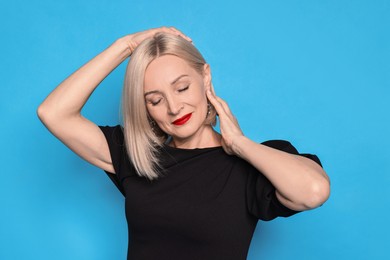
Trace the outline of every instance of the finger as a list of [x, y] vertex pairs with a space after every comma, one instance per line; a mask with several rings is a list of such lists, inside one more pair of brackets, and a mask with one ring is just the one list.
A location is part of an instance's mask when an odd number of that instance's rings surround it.
[[174, 27], [168, 27], [164, 26], [162, 27], [153, 29], [156, 30], [155, 33], [160, 32], [164, 32], [176, 35], [181, 37], [191, 42], [192, 42], [192, 40], [191, 38], [187, 36], [179, 30]]
[[232, 112], [226, 101], [225, 101], [221, 98], [217, 96], [216, 97], [216, 98], [220, 103], [224, 110], [227, 116], [234, 122], [238, 122], [236, 117], [235, 116]]
[[[231, 115], [229, 116], [234, 117], [227, 103], [223, 99], [216, 95], [215, 96], [215, 92], [213, 93], [212, 94], [212, 95], [220, 104], [224, 110], [224, 111], [227, 115]], [[211, 87], [210, 88], [211, 90]]]
[[209, 88], [211, 92], [215, 97], [216, 95], [215, 90], [214, 89], [213, 84], [210, 83]]
[[224, 109], [227, 114], [231, 114], [232, 116], [232, 113], [227, 103], [221, 98], [217, 96], [215, 96], [218, 101], [219, 101], [221, 105]]
[[226, 112], [223, 107], [221, 103], [217, 100], [215, 95], [212, 94], [210, 89], [209, 88], [206, 92], [207, 96], [209, 100], [216, 110], [216, 111], [219, 116], [223, 115], [222, 116], [226, 115]]
[[142, 34], [140, 42], [141, 41], [147, 38], [152, 37], [157, 33], [161, 32], [164, 33], [172, 34], [178, 36], [179, 36], [191, 42], [192, 42], [192, 39], [177, 29], [173, 27], [169, 27], [163, 26], [162, 27], [154, 28], [141, 32], [143, 35]]
[[174, 27], [170, 27], [170, 29], [176, 33], [178, 35], [182, 37], [191, 42], [192, 42], [192, 39], [179, 30]]
[[163, 27], [154, 28], [144, 31], [148, 34], [148, 38], [149, 36], [153, 37], [156, 34], [160, 32], [162, 33], [166, 33], [173, 34], [177, 35], [177, 33], [172, 30], [172, 29], [165, 26], [161, 26]]

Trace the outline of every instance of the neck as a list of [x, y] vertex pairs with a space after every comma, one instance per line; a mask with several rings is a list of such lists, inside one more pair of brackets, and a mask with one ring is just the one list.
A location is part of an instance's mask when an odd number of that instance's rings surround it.
[[198, 133], [194, 136], [182, 139], [178, 138], [172, 138], [172, 140], [168, 145], [172, 147], [188, 149], [203, 148], [205, 148], [221, 146], [221, 135], [217, 132], [210, 126], [206, 126]]

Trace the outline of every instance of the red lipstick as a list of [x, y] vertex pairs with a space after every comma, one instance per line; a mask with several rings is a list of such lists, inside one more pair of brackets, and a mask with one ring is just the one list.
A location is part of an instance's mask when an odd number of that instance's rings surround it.
[[172, 122], [172, 124], [177, 125], [182, 125], [184, 124], [191, 118], [192, 114], [193, 113], [188, 113], [190, 114], [187, 114], [180, 118]]

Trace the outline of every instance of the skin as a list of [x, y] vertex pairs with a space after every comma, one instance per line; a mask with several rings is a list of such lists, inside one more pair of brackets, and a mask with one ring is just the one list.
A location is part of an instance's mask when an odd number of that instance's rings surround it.
[[323, 204], [328, 198], [330, 194], [330, 181], [324, 170], [316, 163], [310, 159], [271, 148], [253, 141], [245, 137], [239, 126], [237, 119], [233, 115], [226, 102], [217, 96], [210, 85], [206, 91], [207, 97], [214, 106], [219, 116], [220, 122], [220, 127], [222, 138], [221, 143], [226, 153], [240, 157], [250, 163], [267, 177], [276, 188], [276, 195], [279, 201], [288, 208], [299, 211], [302, 211], [315, 208]]
[[94, 90], [98, 87], [100, 82], [105, 78], [119, 65], [130, 56], [136, 47], [144, 40], [151, 37], [157, 33], [162, 32], [182, 37], [191, 42], [191, 39], [178, 30], [172, 27], [160, 27], [127, 35], [118, 39], [111, 45], [76, 71], [57, 86], [45, 99], [39, 106], [37, 110], [37, 114], [39, 118], [49, 131], [69, 148], [86, 161], [102, 169], [115, 174], [107, 142], [102, 132], [96, 124], [84, 117], [80, 112]]
[[[328, 177], [321, 167], [310, 159], [280, 151], [257, 143], [245, 137], [237, 121], [226, 102], [217, 96], [211, 86], [210, 67], [206, 64], [201, 75], [182, 59], [172, 55], [167, 55], [155, 59], [148, 67], [145, 73], [144, 88], [146, 105], [150, 115], [164, 132], [170, 135], [173, 140], [171, 145], [180, 148], [198, 148], [218, 146], [222, 145], [227, 154], [238, 156], [247, 161], [264, 174], [276, 187], [276, 197], [286, 206], [295, 210], [305, 210], [315, 208], [325, 202], [329, 195], [329, 181]], [[205, 125], [204, 121], [206, 117], [208, 100], [213, 104], [219, 114], [221, 135], [215, 132], [210, 125]], [[189, 113], [193, 114], [190, 120], [183, 125], [177, 126], [171, 122]]]
[[[173, 140], [170, 145], [180, 148], [199, 148], [216, 146], [220, 146], [220, 135], [209, 125], [204, 124], [207, 114], [207, 104], [206, 87], [211, 77], [209, 67], [205, 66], [202, 76], [190, 66], [189, 66], [185, 60], [173, 55], [166, 55], [157, 58], [151, 62], [145, 72], [144, 89], [146, 106], [150, 115], [164, 132], [171, 136]], [[192, 114], [191, 118], [183, 125], [176, 125], [171, 123], [178, 119], [190, 113]]]
[[[307, 158], [291, 154], [259, 144], [245, 137], [237, 121], [226, 102], [217, 96], [211, 86], [211, 77], [209, 67], [206, 63], [202, 75], [193, 69], [182, 59], [171, 55], [167, 55], [155, 59], [148, 67], [145, 73], [144, 87], [145, 99], [149, 114], [163, 131], [171, 136], [173, 141], [170, 145], [180, 148], [197, 148], [222, 146], [227, 154], [238, 156], [250, 163], [265, 175], [276, 187], [276, 197], [286, 206], [295, 210], [307, 210], [317, 207], [326, 201], [329, 195], [329, 180], [326, 174], [318, 164]], [[211, 101], [219, 115], [221, 134], [216, 133], [211, 126], [204, 124], [207, 113], [207, 100]], [[191, 119], [181, 126], [176, 126], [171, 122], [189, 113], [193, 113]]]
[[[217, 96], [211, 86], [210, 68], [206, 63], [202, 74], [192, 70], [183, 60], [168, 56], [158, 58], [152, 62], [146, 71], [145, 84], [145, 93], [151, 91], [159, 91], [159, 96], [145, 96], [149, 113], [155, 120], [161, 129], [172, 136], [173, 140], [170, 145], [181, 148], [197, 148], [210, 147], [222, 145], [226, 153], [238, 156], [254, 166], [268, 178], [276, 188], [276, 194], [281, 203], [294, 210], [305, 210], [317, 207], [325, 202], [329, 196], [330, 186], [329, 178], [320, 166], [308, 158], [287, 153], [256, 143], [244, 136], [235, 117], [230, 110], [226, 102]], [[163, 32], [179, 36], [190, 41], [192, 40], [175, 28], [162, 27], [127, 35], [118, 39], [109, 47], [72, 74], [53, 90], [38, 108], [37, 115], [49, 131], [73, 151], [88, 162], [102, 169], [115, 174], [107, 142], [102, 132], [96, 124], [81, 115], [81, 110], [92, 93], [103, 79], [129, 56], [141, 42], [159, 32]], [[211, 126], [202, 125], [207, 112], [207, 99], [213, 104], [219, 116], [221, 134], [216, 133]], [[187, 113], [193, 113], [190, 121], [180, 127], [172, 126], [171, 122]], [[153, 106], [149, 103], [152, 98], [162, 99], [160, 104]], [[171, 84], [177, 77], [184, 74], [188, 76], [179, 80], [175, 84]], [[180, 92], [188, 83], [190, 88]]]

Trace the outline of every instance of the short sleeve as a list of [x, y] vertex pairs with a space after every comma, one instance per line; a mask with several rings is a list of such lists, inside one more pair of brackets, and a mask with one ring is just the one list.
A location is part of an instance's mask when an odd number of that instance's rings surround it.
[[[260, 220], [268, 221], [278, 217], [288, 217], [300, 212], [288, 208], [281, 203], [276, 197], [275, 188], [269, 180], [262, 174], [255, 169], [248, 175], [246, 191], [247, 191], [247, 204], [249, 212]], [[294, 146], [290, 142], [282, 140], [271, 140], [261, 143], [264, 145], [283, 151], [293, 154], [300, 155], [311, 159], [317, 163], [322, 167], [320, 160], [316, 155], [310, 154], [300, 154]]]
[[117, 125], [118, 126], [99, 126], [103, 133], [107, 141], [109, 147], [111, 158], [112, 164], [116, 174], [106, 171], [105, 171], [108, 176], [124, 196], [125, 194], [122, 184], [122, 179], [120, 175], [121, 171], [121, 167], [123, 159], [123, 156], [125, 156], [125, 149], [123, 133], [121, 126]]

